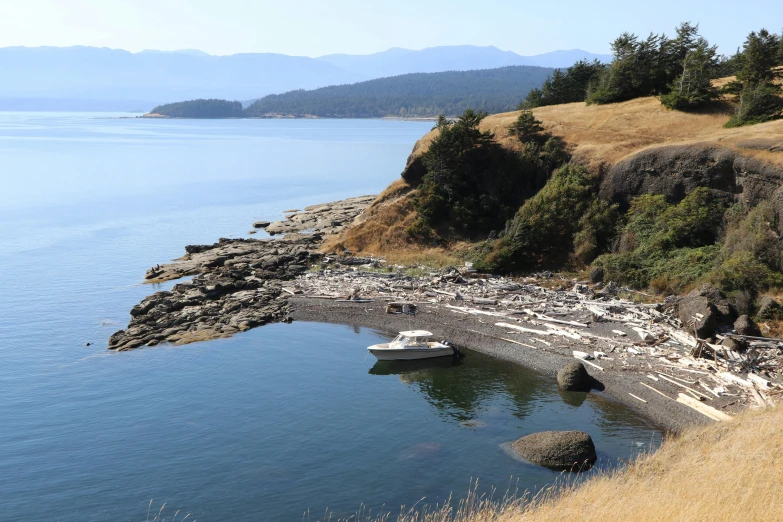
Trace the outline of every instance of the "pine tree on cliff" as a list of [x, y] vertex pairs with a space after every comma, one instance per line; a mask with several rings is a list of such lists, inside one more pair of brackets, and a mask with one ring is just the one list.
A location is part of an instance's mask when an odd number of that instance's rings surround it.
[[775, 83], [775, 79], [782, 75], [775, 69], [779, 59], [780, 37], [763, 29], [758, 32], [751, 32], [744, 43], [740, 67], [736, 75], [737, 81], [729, 85], [727, 91], [739, 92], [735, 114], [725, 126], [732, 127], [765, 122], [783, 116], [783, 98], [781, 98], [781, 87]]

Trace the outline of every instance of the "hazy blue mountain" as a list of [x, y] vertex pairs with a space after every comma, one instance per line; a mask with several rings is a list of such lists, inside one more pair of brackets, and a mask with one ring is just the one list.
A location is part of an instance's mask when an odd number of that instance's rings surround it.
[[612, 56], [595, 54], [580, 50], [563, 50], [532, 56], [522, 56], [510, 51], [503, 51], [493, 46], [486, 47], [468, 46], [446, 46], [427, 48], [419, 51], [415, 51], [399, 48], [393, 48], [383, 52], [367, 55], [358, 55], [336, 54], [323, 56], [317, 59], [324, 61], [354, 74], [368, 78], [377, 78], [419, 72], [439, 72], [453, 70], [458, 71], [497, 68], [513, 65], [532, 65], [544, 67], [568, 67], [580, 59], [610, 61]]
[[461, 46], [437, 47], [416, 51], [397, 48], [370, 55], [332, 55], [314, 58], [267, 53], [251, 53], [226, 56], [213, 56], [198, 50], [159, 51], [148, 50], [137, 53], [114, 49], [77, 46], [73, 47], [12, 47], [0, 48], [0, 68], [3, 80], [0, 84], [0, 110], [32, 110], [40, 99], [40, 111], [58, 107], [65, 110], [109, 110], [149, 110], [156, 105], [198, 98], [219, 98], [231, 100], [253, 100], [268, 95], [298, 89], [312, 89], [416, 72], [487, 69], [513, 65], [566, 66], [581, 58], [606, 57], [577, 50], [561, 51], [528, 57], [490, 47]]
[[0, 99], [24, 98], [134, 101], [126, 108], [133, 109], [139, 108], [138, 101], [144, 101], [143, 109], [148, 110], [158, 104], [194, 98], [248, 99], [300, 88], [310, 89], [328, 85], [342, 84], [364, 79], [325, 62], [309, 58], [267, 53], [261, 54], [237, 54], [229, 56], [212, 56], [191, 51], [131, 53], [123, 50], [88, 47], [41, 47], [35, 48], [9, 47], [0, 49], [0, 68], [4, 80], [0, 84]]

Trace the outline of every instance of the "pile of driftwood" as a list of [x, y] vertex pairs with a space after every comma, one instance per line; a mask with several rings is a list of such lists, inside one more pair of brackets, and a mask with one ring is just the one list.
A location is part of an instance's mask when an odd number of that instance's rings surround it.
[[[635, 370], [644, 376], [640, 390], [653, 391], [691, 407], [716, 420], [727, 420], [724, 412], [708, 404], [717, 397], [723, 408], [735, 404], [756, 407], [774, 407], [775, 400], [783, 397], [783, 340], [742, 336], [729, 329], [716, 335], [718, 343], [726, 337], [741, 339], [748, 349], [741, 353], [721, 344], [697, 338], [692, 324], [685, 324], [660, 303], [643, 303], [620, 297], [632, 292], [612, 285], [592, 285], [547, 274], [521, 279], [478, 274], [470, 268], [434, 270], [423, 267], [388, 267], [381, 260], [369, 258], [326, 258], [320, 270], [300, 276], [287, 291], [310, 297], [362, 303], [373, 301], [387, 302], [387, 313], [416, 313], [416, 305], [427, 304], [455, 314], [469, 315], [497, 330], [496, 339], [534, 349], [569, 351], [595, 370]], [[676, 398], [656, 388], [656, 382], [676, 386], [680, 392]], [[555, 290], [542, 286], [542, 277], [559, 288]], [[637, 400], [648, 402], [637, 395], [630, 394]]]

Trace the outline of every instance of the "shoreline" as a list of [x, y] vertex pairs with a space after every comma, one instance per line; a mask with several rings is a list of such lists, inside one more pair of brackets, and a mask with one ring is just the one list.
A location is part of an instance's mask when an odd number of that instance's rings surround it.
[[[465, 348], [511, 362], [554, 378], [560, 369], [581, 351], [580, 359], [595, 351], [595, 359], [583, 361], [589, 375], [600, 384], [595, 392], [633, 409], [665, 431], [678, 433], [691, 426], [710, 423], [710, 418], [677, 400], [686, 390], [709, 406], [733, 414], [753, 403], [739, 376], [731, 375], [735, 382], [718, 380], [723, 366], [693, 359], [691, 352], [697, 340], [677, 327], [681, 323], [658, 305], [643, 305], [619, 298], [613, 284], [591, 286], [581, 281], [545, 276], [549, 290], [536, 278], [515, 279], [456, 271], [416, 268], [414, 276], [406, 275], [406, 267], [379, 269], [384, 261], [321, 253], [325, 237], [333, 236], [356, 222], [373, 199], [371, 195], [309, 206], [276, 222], [255, 222], [254, 228], [283, 236], [266, 239], [220, 239], [216, 244], [186, 246], [186, 255], [171, 263], [150, 268], [144, 278], [150, 283], [175, 280], [192, 275], [194, 279], [177, 284], [171, 290], [152, 294], [133, 307], [128, 327], [111, 335], [108, 349], [122, 351], [165, 343], [180, 345], [230, 336], [269, 323], [297, 320], [363, 326], [392, 334], [417, 326]], [[391, 301], [415, 302], [420, 312], [413, 316], [386, 313], [386, 304]], [[730, 391], [718, 394], [705, 383]]]
[[[444, 337], [461, 347], [519, 365], [554, 379], [559, 369], [575, 358], [570, 353], [571, 347], [555, 350], [531, 349], [506, 343], [496, 338], [498, 332], [491, 330], [491, 324], [483, 323], [476, 317], [447, 314], [441, 307], [423, 310], [413, 318], [402, 315], [390, 315], [385, 313], [383, 303], [339, 303], [322, 299], [294, 296], [288, 299], [292, 307], [291, 318], [295, 321], [331, 323], [372, 328], [395, 336], [399, 331], [414, 328], [427, 328], [438, 337]], [[652, 393], [645, 395], [646, 404], [632, 398], [629, 393], [641, 395], [639, 381], [644, 378], [644, 372], [630, 371], [626, 372], [606, 369], [602, 372], [585, 365], [589, 374], [604, 386], [603, 390], [594, 389], [586, 393], [600, 394], [637, 412], [649, 420], [662, 432], [679, 433], [690, 427], [709, 424], [710, 419], [683, 405]], [[678, 390], [672, 383], [653, 383], [664, 392], [676, 396]]]

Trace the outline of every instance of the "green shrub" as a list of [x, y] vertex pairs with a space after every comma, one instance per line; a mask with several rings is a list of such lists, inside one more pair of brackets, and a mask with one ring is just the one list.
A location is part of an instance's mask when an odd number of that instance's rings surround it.
[[505, 236], [496, 243], [492, 251], [484, 258], [478, 261], [480, 267], [494, 271], [517, 271], [546, 266], [557, 266], [565, 261], [573, 248], [574, 236], [578, 229], [580, 220], [591, 204], [595, 196], [595, 181], [583, 167], [567, 165], [557, 170], [547, 184], [537, 194], [526, 201], [520, 208], [507, 228]]
[[767, 265], [755, 258], [751, 252], [745, 251], [735, 252], [730, 258], [722, 262], [712, 273], [712, 281], [725, 291], [745, 291], [754, 295], [759, 291], [770, 287], [783, 285], [783, 275], [770, 269]]
[[[554, 163], [563, 160], [563, 151], [549, 151], [551, 138], [541, 132], [540, 124], [529, 113], [522, 115], [519, 130], [529, 141], [520, 153], [506, 149], [496, 142], [490, 132], [480, 130], [479, 125], [486, 114], [466, 111], [455, 123], [440, 117], [437, 126], [440, 132], [421, 159], [426, 169], [413, 204], [423, 221], [418, 228], [426, 226], [442, 237], [456, 236], [462, 238], [485, 237], [490, 231], [502, 229], [526, 198], [534, 194], [545, 184]], [[420, 229], [413, 236], [423, 236]]]
[[724, 126], [728, 128], [761, 123], [780, 118], [783, 114], [783, 99], [780, 95], [780, 87], [770, 83], [762, 82], [760, 84], [745, 86], [739, 95], [738, 102], [735, 113]]
[[603, 267], [607, 279], [638, 288], [653, 287], [656, 291], [670, 293], [681, 292], [693, 283], [706, 277], [715, 266], [715, 261], [720, 248], [715, 244], [720, 235], [725, 205], [713, 196], [708, 188], [697, 188], [676, 205], [667, 203], [662, 195], [647, 194], [633, 199], [620, 233], [618, 252], [605, 254], [596, 259], [594, 265]]
[[605, 280], [615, 282], [637, 288], [648, 288], [650, 279], [644, 259], [632, 252], [621, 252], [601, 255], [594, 261], [593, 266], [604, 268]]
[[601, 252], [608, 250], [610, 243], [614, 238], [619, 217], [618, 206], [607, 203], [600, 199], [596, 198], [591, 201], [590, 205], [579, 221], [578, 230], [574, 236], [574, 257], [583, 264], [591, 263]]

